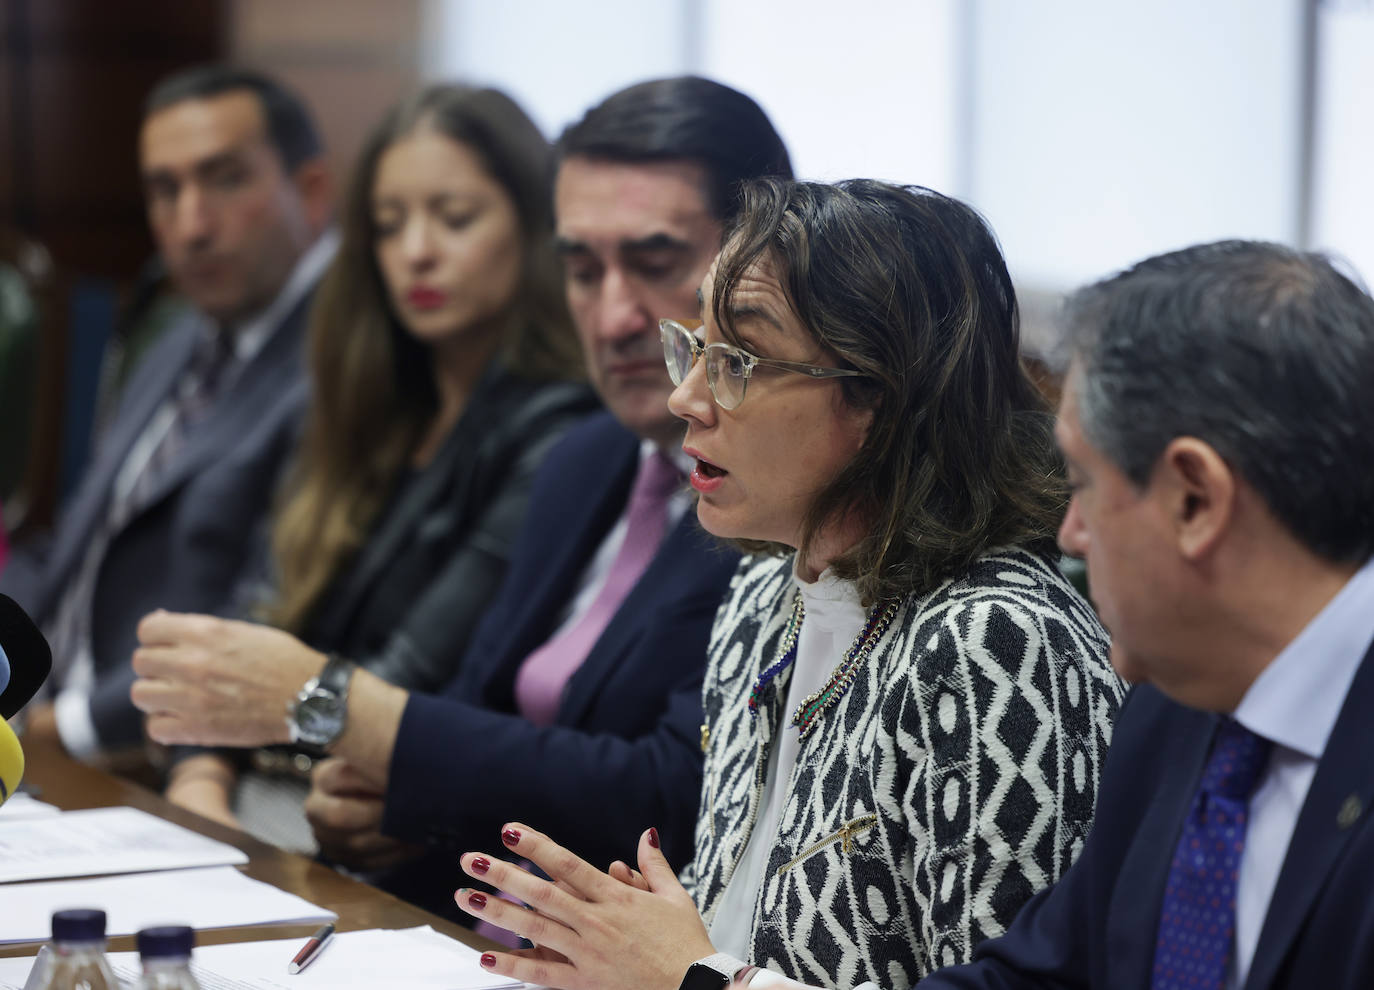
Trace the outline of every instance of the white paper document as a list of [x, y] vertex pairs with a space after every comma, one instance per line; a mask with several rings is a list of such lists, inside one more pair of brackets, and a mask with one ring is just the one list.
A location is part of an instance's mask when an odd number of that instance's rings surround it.
[[37, 800], [27, 792], [20, 791], [13, 794], [0, 807], [0, 822], [24, 818], [43, 817], [60, 814], [61, 810], [57, 806]]
[[[287, 966], [306, 938], [198, 947], [193, 954], [193, 972], [204, 990], [309, 990], [313, 988], [405, 990], [480, 990], [522, 987], [520, 983], [488, 973], [478, 963], [480, 952], [426, 927], [401, 930], [371, 930], [337, 934], [309, 967], [297, 975], [287, 975]], [[0, 959], [0, 990], [20, 990], [33, 964], [33, 957], [22, 959]], [[108, 956], [117, 976], [131, 985], [138, 977], [137, 953], [115, 953]]]
[[247, 877], [233, 867], [225, 866], [86, 879], [39, 882], [0, 886], [0, 943], [48, 940], [51, 916], [54, 911], [75, 907], [101, 908], [107, 912], [107, 936], [132, 935], [142, 928], [168, 924], [185, 924], [199, 930], [234, 926], [332, 920], [336, 914], [273, 886]]
[[19, 881], [248, 863], [248, 856], [241, 850], [132, 807], [114, 807], [64, 812], [55, 816], [0, 821], [0, 883]]

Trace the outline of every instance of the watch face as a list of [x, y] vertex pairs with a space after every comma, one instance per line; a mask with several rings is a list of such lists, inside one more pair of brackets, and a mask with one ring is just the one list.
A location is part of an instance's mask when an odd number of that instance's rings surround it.
[[678, 990], [721, 990], [731, 982], [729, 977], [700, 963], [692, 963]]
[[343, 706], [337, 698], [319, 695], [311, 695], [298, 704], [295, 711], [295, 720], [300, 740], [317, 745], [322, 745], [332, 742], [342, 729]]

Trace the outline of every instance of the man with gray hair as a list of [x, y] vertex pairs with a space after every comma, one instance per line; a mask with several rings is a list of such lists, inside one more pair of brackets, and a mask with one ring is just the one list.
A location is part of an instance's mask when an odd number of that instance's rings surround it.
[[1162, 255], [1080, 292], [1069, 306], [1070, 366], [1057, 430], [1074, 494], [1059, 537], [1066, 551], [1086, 559], [1092, 596], [1113, 636], [1112, 663], [1136, 687], [1121, 711], [1104, 775], [1095, 824], [1080, 859], [1057, 885], [1029, 902], [1005, 936], [982, 945], [971, 965], [939, 971], [922, 988], [1314, 988], [1374, 987], [1374, 830], [1368, 812], [1374, 797], [1374, 444], [1374, 301], [1323, 257], [1269, 244], [1229, 241]]

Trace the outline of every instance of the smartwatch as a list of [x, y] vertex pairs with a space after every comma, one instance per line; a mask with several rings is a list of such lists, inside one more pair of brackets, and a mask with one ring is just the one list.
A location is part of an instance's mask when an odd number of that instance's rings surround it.
[[357, 666], [353, 662], [337, 655], [330, 655], [320, 673], [306, 682], [300, 691], [288, 705], [287, 723], [292, 744], [305, 744], [323, 749], [333, 744], [342, 734], [346, 724], [348, 691], [352, 675]]
[[756, 967], [746, 965], [728, 954], [720, 953], [693, 963], [689, 968], [680, 985], [678, 990], [722, 990], [737, 981], [754, 972]]

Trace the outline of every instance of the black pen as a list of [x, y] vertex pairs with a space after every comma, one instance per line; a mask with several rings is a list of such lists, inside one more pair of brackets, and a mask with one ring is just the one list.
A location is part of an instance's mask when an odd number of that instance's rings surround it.
[[335, 930], [335, 924], [331, 922], [321, 927], [305, 944], [295, 956], [288, 966], [288, 974], [293, 975], [298, 974], [317, 958], [327, 943], [333, 938]]

